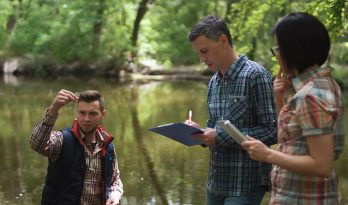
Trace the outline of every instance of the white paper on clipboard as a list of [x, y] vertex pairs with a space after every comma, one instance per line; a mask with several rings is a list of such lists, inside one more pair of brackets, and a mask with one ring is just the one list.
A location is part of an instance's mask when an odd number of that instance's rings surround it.
[[216, 122], [218, 123], [218, 125], [226, 131], [236, 142], [240, 144], [246, 140], [247, 139], [245, 135], [240, 132], [229, 120], [220, 120]]

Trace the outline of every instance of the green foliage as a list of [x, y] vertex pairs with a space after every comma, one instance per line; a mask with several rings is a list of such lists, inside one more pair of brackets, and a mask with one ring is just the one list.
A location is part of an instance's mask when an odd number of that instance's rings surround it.
[[273, 26], [279, 18], [290, 12], [301, 11], [309, 12], [321, 19], [330, 31], [332, 42], [332, 50], [329, 63], [344, 65], [348, 65], [348, 19], [348, 0], [269, 0], [254, 1], [246, 0], [193, 0], [189, 1], [181, 0], [155, 0], [149, 6], [147, 12], [141, 20], [137, 46], [132, 48], [131, 37], [134, 22], [140, 0], [97, 0], [93, 1], [77, 0], [42, 1], [36, 0], [14, 0], [12, 1], [0, 1], [0, 42], [2, 46], [0, 50], [0, 59], [19, 57], [33, 59], [38, 63], [37, 59], [46, 59], [41, 62], [50, 62], [54, 64], [66, 64], [77, 62], [101, 65], [107, 62], [124, 62], [130, 55], [131, 51], [137, 51], [139, 59], [152, 58], [168, 66], [197, 64], [199, 60], [187, 39], [187, 35], [193, 25], [205, 15], [216, 14], [226, 19], [233, 37], [235, 47], [238, 53], [247, 55], [252, 59], [261, 63], [272, 72], [276, 72], [276, 61], [271, 56], [269, 49], [273, 44], [273, 39], [271, 32]]
[[[116, 7], [121, 4], [106, 0], [104, 11], [100, 19], [96, 11], [104, 0], [98, 1], [80, 1], [44, 1], [40, 2], [34, 1], [29, 4], [25, 1], [21, 4], [15, 5], [10, 2], [1, 2], [2, 10], [4, 10], [0, 16], [0, 21], [3, 28], [0, 34], [0, 40], [5, 46], [2, 50], [5, 56], [24, 57], [28, 55], [33, 56], [44, 56], [47, 58], [67, 63], [77, 61], [81, 61], [92, 62], [97, 59], [104, 58], [122, 58], [125, 51], [129, 50], [127, 38], [121, 41], [117, 39], [124, 37], [129, 33], [129, 22], [124, 21], [125, 16], [120, 16], [118, 11], [120, 7]], [[15, 29], [10, 33], [5, 31], [8, 17], [14, 14], [16, 17]], [[102, 26], [101, 32], [97, 43], [98, 47], [94, 48], [96, 31], [94, 27], [96, 22], [101, 22]], [[26, 15], [17, 15], [16, 11], [21, 7], [26, 10]]]
[[327, 27], [330, 32], [332, 37], [336, 38], [336, 37], [345, 35], [345, 32], [347, 32], [348, 24], [347, 20], [348, 16], [346, 12], [347, 12], [348, 6], [348, 1], [344, 0], [315, 0], [306, 5], [305, 9], [303, 10], [309, 12], [318, 17]]
[[[143, 53], [157, 58], [162, 62], [169, 62], [174, 65], [188, 64], [197, 63], [199, 59], [193, 51], [189, 42], [187, 36], [192, 27], [201, 16], [208, 15], [209, 12], [203, 13], [202, 8], [210, 8], [210, 1], [194, 0], [191, 1], [177, 0], [175, 1], [159, 1], [149, 14], [149, 20], [143, 28], [145, 45], [141, 47]], [[196, 7], [199, 3], [200, 7]]]
[[270, 71], [276, 62], [271, 60], [271, 55], [269, 48], [274, 44], [272, 35], [271, 34], [272, 27], [279, 17], [279, 15], [282, 11], [286, 2], [282, 0], [281, 1], [275, 0], [255, 1], [251, 2], [246, 0], [242, 0], [232, 5], [231, 14], [227, 17], [230, 19], [230, 30], [236, 46], [236, 50], [240, 53], [245, 53], [251, 59], [260, 62]]

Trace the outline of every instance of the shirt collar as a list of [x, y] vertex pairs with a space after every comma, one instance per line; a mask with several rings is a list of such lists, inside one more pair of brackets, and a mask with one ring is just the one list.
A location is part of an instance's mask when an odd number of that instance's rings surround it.
[[241, 55], [230, 67], [227, 71], [224, 77], [219, 70], [217, 74], [218, 79], [226, 78], [227, 77], [232, 78], [242, 69], [244, 64], [248, 59], [249, 58], [245, 55]]
[[319, 67], [317, 68], [301, 74], [292, 79], [292, 83], [295, 90], [298, 91], [309, 81], [310, 81], [316, 78], [322, 77], [326, 77], [330, 76], [333, 69], [334, 68], [326, 67]]
[[[104, 139], [104, 138], [98, 129], [97, 131], [96, 129], [95, 139], [97, 144], [101, 146], [102, 146]], [[81, 138], [85, 145], [86, 143], [86, 136], [79, 128], [79, 131]]]

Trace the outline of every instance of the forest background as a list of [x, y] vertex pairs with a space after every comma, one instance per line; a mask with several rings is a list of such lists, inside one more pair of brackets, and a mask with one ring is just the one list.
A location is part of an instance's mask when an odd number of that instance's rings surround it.
[[[187, 35], [193, 25], [204, 16], [211, 14], [215, 14], [224, 18], [228, 23], [236, 49], [239, 54], [244, 53], [251, 59], [259, 62], [272, 72], [276, 72], [277, 68], [276, 59], [272, 58], [269, 49], [274, 43], [271, 31], [273, 26], [279, 18], [290, 12], [299, 11], [308, 12], [318, 17], [327, 27], [330, 33], [332, 44], [330, 56], [327, 64], [336, 68], [336, 77], [340, 78], [344, 85], [348, 75], [348, 69], [342, 69], [348, 66], [348, 1], [343, 0], [188, 0], [83, 0], [1, 0], [0, 5], [0, 65], [15, 59], [19, 62], [18, 67], [14, 72], [20, 74], [29, 74], [42, 76], [72, 73], [84, 74], [91, 73], [108, 74], [117, 76], [120, 70], [135, 72], [143, 70], [149, 60], [163, 70], [170, 71], [181, 66], [188, 70], [202, 70], [206, 69], [203, 65], [199, 65], [199, 60], [187, 39]], [[156, 68], [150, 65], [150, 70]]]

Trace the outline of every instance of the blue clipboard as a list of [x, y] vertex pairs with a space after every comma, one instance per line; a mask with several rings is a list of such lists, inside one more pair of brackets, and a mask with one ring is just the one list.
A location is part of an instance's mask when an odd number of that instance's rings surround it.
[[202, 144], [202, 142], [198, 140], [192, 138], [191, 134], [204, 133], [201, 129], [188, 125], [184, 123], [171, 123], [169, 124], [161, 125], [157, 127], [151, 128], [149, 130], [156, 133], [164, 136], [181, 143], [187, 146], [191, 146], [198, 145]]

